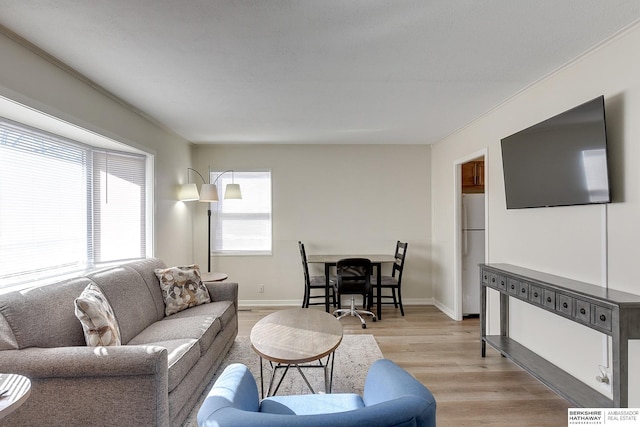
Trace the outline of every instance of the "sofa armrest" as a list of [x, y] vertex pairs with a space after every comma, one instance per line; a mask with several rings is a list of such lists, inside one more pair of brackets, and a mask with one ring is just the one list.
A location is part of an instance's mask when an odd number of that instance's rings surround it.
[[128, 346], [93, 347], [28, 348], [20, 350], [10, 350], [0, 351], [0, 372], [9, 372], [22, 374], [30, 378], [89, 377], [107, 377], [166, 374], [168, 367], [168, 357], [166, 348], [154, 346]]
[[212, 301], [233, 301], [237, 311], [238, 307], [238, 283], [234, 282], [204, 282], [205, 285], [211, 297]]
[[211, 415], [224, 408], [231, 408], [249, 412], [258, 413], [259, 409], [259, 397], [257, 385], [253, 376], [249, 369], [243, 364], [236, 363], [228, 365], [217, 380], [205, 399], [198, 412], [197, 417], [199, 426], [207, 425], [207, 421]]
[[409, 396], [415, 396], [424, 400], [435, 407], [435, 399], [429, 390], [409, 373], [390, 360], [386, 359], [381, 359], [374, 362], [370, 368], [366, 377], [363, 398], [366, 406], [371, 406], [402, 397]]
[[18, 350], [0, 351], [0, 371], [19, 373], [30, 378], [32, 385], [30, 398], [22, 406], [2, 420], [7, 425], [35, 425], [85, 426], [98, 424], [108, 426], [138, 425], [143, 426], [170, 427], [168, 387], [167, 350], [161, 347], [151, 346], [79, 347], [29, 348]]

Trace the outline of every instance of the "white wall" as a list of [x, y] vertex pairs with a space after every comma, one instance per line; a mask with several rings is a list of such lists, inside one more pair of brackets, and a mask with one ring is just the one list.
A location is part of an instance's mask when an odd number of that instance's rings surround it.
[[[303, 292], [303, 277], [297, 242], [303, 240], [308, 254], [327, 252], [340, 253], [393, 253], [397, 239], [409, 242], [403, 278], [403, 298], [406, 303], [427, 302], [431, 296], [430, 225], [430, 146], [401, 145], [198, 145], [195, 150], [195, 169], [205, 173], [210, 165], [216, 170], [228, 169], [243, 170], [272, 170], [273, 256], [212, 257], [212, 270], [227, 272], [231, 279], [240, 282], [240, 299], [245, 304], [300, 304]], [[206, 266], [206, 204], [196, 207], [195, 233], [196, 261]], [[265, 294], [257, 293], [259, 283], [265, 284]]]
[[0, 96], [7, 98], [72, 124], [125, 143], [155, 155], [155, 254], [170, 264], [191, 262], [193, 258], [192, 233], [192, 208], [177, 200], [177, 185], [186, 181], [186, 169], [191, 163], [191, 144], [184, 140], [163, 130], [66, 72], [8, 38], [0, 33]]
[[[437, 265], [433, 270], [434, 296], [439, 304], [454, 309], [453, 161], [470, 153], [487, 148], [488, 188], [488, 261], [509, 263], [600, 285], [607, 267], [609, 287], [640, 295], [640, 283], [637, 278], [637, 245], [640, 240], [640, 170], [637, 166], [640, 153], [640, 108], [640, 26], [636, 26], [544, 80], [522, 92], [460, 131], [435, 145], [432, 152], [433, 256]], [[614, 203], [606, 206], [583, 206], [512, 210], [506, 211], [500, 148], [500, 139], [593, 98], [604, 94], [610, 152]], [[596, 389], [608, 394], [594, 379], [599, 372], [597, 367], [611, 354], [603, 350], [603, 335], [517, 301], [510, 312], [510, 333], [518, 340]], [[637, 381], [639, 371], [638, 342], [632, 344], [630, 406], [640, 406], [640, 385]], [[496, 325], [496, 295], [490, 300], [492, 328]], [[602, 225], [604, 221], [608, 230], [608, 241], [604, 237]]]

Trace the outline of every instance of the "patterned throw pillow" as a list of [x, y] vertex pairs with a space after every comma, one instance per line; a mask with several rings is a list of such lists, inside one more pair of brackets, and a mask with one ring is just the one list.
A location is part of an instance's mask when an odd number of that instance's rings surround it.
[[82, 324], [83, 329], [87, 346], [95, 347], [98, 346], [110, 346], [121, 345], [121, 339], [119, 327], [113, 311], [107, 299], [98, 286], [93, 284], [89, 284], [75, 301], [75, 314]]
[[211, 302], [210, 296], [206, 287], [202, 282], [198, 265], [194, 265], [173, 267], [164, 269], [155, 269], [154, 271], [159, 280], [162, 291], [165, 304], [165, 314], [168, 316], [194, 306]]

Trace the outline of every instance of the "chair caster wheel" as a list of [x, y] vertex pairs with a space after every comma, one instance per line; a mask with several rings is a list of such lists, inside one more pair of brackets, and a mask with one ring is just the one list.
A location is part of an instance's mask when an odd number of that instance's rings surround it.
[[375, 321], [376, 323], [377, 319], [375, 317], [372, 319], [374, 323]]
[[365, 329], [366, 329], [366, 324], [362, 324], [362, 328]]

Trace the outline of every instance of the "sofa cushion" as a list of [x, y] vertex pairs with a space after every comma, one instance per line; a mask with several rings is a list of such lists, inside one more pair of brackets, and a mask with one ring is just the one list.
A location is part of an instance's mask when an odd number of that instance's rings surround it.
[[168, 316], [194, 306], [210, 302], [211, 301], [209, 293], [206, 288], [202, 283], [198, 266], [194, 264], [187, 266], [180, 266], [154, 270], [159, 280], [162, 291], [165, 304], [165, 314]]
[[205, 353], [214, 340], [216, 336], [221, 329], [221, 322], [219, 318], [211, 315], [201, 315], [181, 318], [168, 317], [151, 325], [131, 340], [128, 344], [133, 345], [141, 345], [171, 340], [188, 339], [192, 339], [197, 340], [201, 354]]
[[86, 276], [99, 286], [111, 305], [119, 324], [123, 344], [127, 344], [131, 339], [157, 320], [157, 314], [153, 298], [145, 282], [138, 272], [125, 266], [118, 266], [90, 273]]
[[135, 270], [144, 280], [155, 304], [156, 308], [156, 320], [160, 320], [165, 317], [165, 306], [162, 293], [157, 276], [155, 275], [154, 270], [167, 267], [163, 261], [157, 258], [148, 258], [145, 259], [134, 261], [125, 265], [125, 267]]
[[213, 316], [220, 319], [221, 323], [221, 328], [224, 328], [230, 324], [235, 319], [236, 315], [235, 305], [230, 301], [219, 301], [201, 305], [177, 313], [165, 319], [166, 320], [174, 318], [181, 318], [201, 316]]
[[108, 301], [97, 285], [93, 284], [89, 284], [75, 301], [75, 313], [82, 325], [87, 345], [92, 347], [103, 346], [121, 345], [121, 339], [119, 326], [112, 309]]
[[82, 327], [74, 313], [74, 301], [91, 281], [85, 278], [74, 278], [74, 279], [20, 291], [16, 291], [0, 295], [0, 314], [5, 318], [0, 324], [3, 345], [12, 346], [16, 349], [21, 349], [29, 347], [44, 347], [85, 346], [86, 344]]
[[5, 316], [0, 315], [0, 351], [5, 350], [9, 350], [18, 349], [18, 345], [10, 325], [4, 317]]

